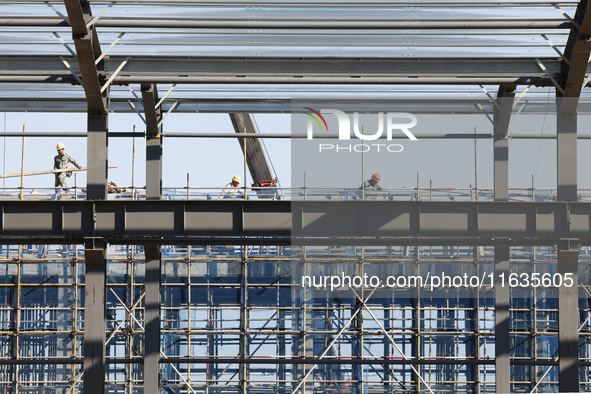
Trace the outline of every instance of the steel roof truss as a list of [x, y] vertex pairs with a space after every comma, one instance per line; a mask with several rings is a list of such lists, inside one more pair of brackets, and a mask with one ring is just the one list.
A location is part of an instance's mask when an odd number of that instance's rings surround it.
[[87, 99], [89, 113], [98, 114], [106, 114], [108, 107], [107, 96], [108, 98], [108, 90], [102, 89], [104, 82], [104, 77], [99, 74], [99, 70], [103, 69], [104, 60], [95, 65], [96, 60], [101, 56], [101, 50], [97, 33], [93, 26], [87, 28], [87, 23], [92, 19], [92, 15], [88, 1], [84, 0], [64, 0], [70, 21], [77, 53], [81, 73], [84, 84], [83, 85]]

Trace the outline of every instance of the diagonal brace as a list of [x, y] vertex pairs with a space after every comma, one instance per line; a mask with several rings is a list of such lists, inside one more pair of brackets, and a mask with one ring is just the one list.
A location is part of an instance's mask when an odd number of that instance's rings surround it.
[[[388, 333], [381, 323], [375, 316], [368, 306], [367, 306], [365, 301], [357, 294], [352, 287], [351, 289], [361, 304], [361, 305], [370, 315], [377, 324], [380, 329], [397, 350], [405, 360], [409, 359], [396, 343], [392, 337]], [[419, 381], [425, 385], [430, 393], [434, 394], [429, 385], [425, 381], [417, 370], [411, 363], [410, 367], [417, 376]]]
[[[317, 361], [323, 359], [343, 333], [353, 320], [359, 313], [362, 309], [361, 304], [342, 327], [342, 328], [320, 356], [316, 359]], [[301, 387], [312, 372], [319, 364], [313, 364], [306, 374], [300, 381], [293, 391], [294, 394], [295, 394], [300, 387]], [[378, 288], [377, 286], [368, 296], [366, 299], [368, 301]], [[363, 306], [363, 300], [362, 303]]]

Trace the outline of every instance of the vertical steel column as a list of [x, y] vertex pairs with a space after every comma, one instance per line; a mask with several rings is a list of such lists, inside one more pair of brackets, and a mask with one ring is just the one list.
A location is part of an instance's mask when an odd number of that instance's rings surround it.
[[559, 286], [558, 313], [559, 386], [559, 392], [579, 392], [579, 375], [578, 328], [579, 324], [578, 295], [578, 274], [579, 242], [575, 239], [562, 239], [558, 245], [558, 273], [564, 277], [565, 273], [572, 274], [573, 282], [573, 287]]
[[92, 200], [102, 200], [107, 199], [108, 167], [108, 115], [91, 115], [89, 112], [88, 119], [87, 154], [88, 161], [87, 166], [87, 199]]
[[144, 391], [147, 393], [159, 393], [159, 378], [160, 370], [159, 366], [160, 354], [160, 307], [161, 303], [160, 298], [161, 262], [161, 251], [159, 245], [144, 245], [145, 259], [145, 343], [144, 366]]
[[[160, 385], [160, 289], [161, 245], [144, 245], [144, 251], [146, 259], [146, 313], [144, 371], [144, 392], [149, 393], [158, 393]], [[162, 195], [162, 148], [160, 136], [159, 138], [146, 140], [146, 200], [159, 200]]]
[[[145, 300], [146, 310], [144, 370], [144, 393], [158, 393], [160, 389], [160, 368], [159, 364], [161, 336], [160, 326], [161, 284], [161, 245], [144, 245], [146, 274], [145, 279]], [[160, 200], [162, 196], [162, 117], [161, 106], [156, 107], [158, 99], [157, 86], [152, 84], [142, 84], [141, 88], [146, 124], [146, 200]]]
[[149, 138], [146, 141], [146, 200], [157, 200], [161, 199], [162, 191], [162, 140], [159, 134], [157, 137]]
[[[515, 86], [500, 86], [494, 108], [494, 201], [508, 201], [509, 154], [508, 137], [508, 132], [515, 94]], [[511, 389], [510, 342], [510, 287], [495, 286], [495, 377], [497, 393], [509, 393]], [[509, 273], [510, 248], [506, 246], [496, 246], [494, 250], [495, 256], [495, 277], [504, 274], [506, 278]]]
[[162, 116], [161, 106], [156, 107], [158, 100], [157, 86], [153, 84], [141, 84], [142, 98], [146, 120], [146, 198], [156, 200], [161, 199], [162, 193]]
[[[573, 275], [574, 287], [570, 289], [562, 286], [558, 289], [558, 321], [559, 375], [559, 392], [579, 392], [578, 320], [578, 298], [577, 294], [578, 282], [578, 240], [560, 240], [558, 247], [558, 274], [570, 273]], [[557, 92], [557, 200], [562, 201], [577, 201], [577, 109], [578, 99], [574, 98], [562, 97]]]
[[576, 147], [577, 141], [577, 106], [583, 85], [587, 82], [586, 76], [591, 50], [591, 0], [580, 0], [575, 14], [574, 19], [564, 51], [564, 55], [561, 64], [561, 72], [558, 80], [561, 86], [556, 90], [557, 102], [557, 170], [558, 200], [563, 201], [577, 201], [577, 151]]
[[557, 192], [559, 201], [577, 201], [577, 113], [576, 111], [577, 103], [576, 99], [559, 97], [557, 95]]
[[[577, 108], [581, 92], [588, 80], [586, 76], [591, 50], [591, 0], [579, 0], [569, 36], [563, 53], [559, 80], [560, 86], [557, 90], [557, 182], [559, 201], [577, 201]], [[579, 245], [578, 240], [561, 240], [559, 244], [558, 259], [558, 272], [562, 274], [569, 273], [573, 275], [574, 287], [568, 288], [561, 286], [559, 290], [559, 326], [558, 330], [559, 362], [559, 392], [579, 392], [578, 311], [578, 257]]]
[[[495, 296], [495, 371], [496, 393], [511, 393], [511, 388], [510, 342], [510, 288], [507, 286], [501, 286], [499, 281], [495, 281]], [[510, 247], [495, 247], [495, 278], [498, 279], [500, 274], [505, 274], [505, 278], [508, 278], [509, 269]]]
[[85, 243], [85, 264], [86, 268], [85, 283], [85, 302], [84, 337], [84, 359], [83, 363], [84, 373], [84, 379], [83, 388], [85, 393], [103, 393], [105, 389], [105, 353], [106, 331], [105, 294], [106, 259], [106, 244], [103, 238], [86, 238]]
[[[557, 90], [557, 182], [559, 201], [577, 201], [577, 108], [581, 92], [588, 80], [586, 76], [591, 50], [591, 0], [579, 0], [570, 33], [563, 53], [559, 80], [560, 86]], [[559, 362], [559, 392], [579, 392], [578, 311], [578, 257], [579, 245], [578, 240], [561, 240], [559, 244], [558, 259], [558, 272], [562, 274], [569, 273], [573, 275], [574, 287], [568, 288], [561, 286], [559, 290], [559, 326], [558, 330]]]
[[509, 156], [508, 133], [515, 93], [515, 86], [509, 86], [501, 85], [499, 89], [495, 103], [493, 115], [494, 115], [494, 197], [495, 201], [508, 201], [508, 187], [509, 165], [508, 160]]
[[108, 169], [108, 120], [109, 90], [105, 77], [101, 72], [104, 68], [104, 61], [101, 57], [101, 49], [98, 34], [92, 22], [93, 18], [89, 0], [64, 0], [70, 23], [78, 61], [87, 103], [88, 113], [87, 163], [87, 200], [101, 200], [107, 198]]

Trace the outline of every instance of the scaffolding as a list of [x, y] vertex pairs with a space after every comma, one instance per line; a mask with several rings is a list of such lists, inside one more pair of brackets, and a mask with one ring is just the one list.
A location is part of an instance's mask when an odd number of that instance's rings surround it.
[[[577, 167], [579, 140], [591, 138], [576, 121], [590, 110], [591, 0], [360, 1], [190, 0], [65, 1], [1, 1], [0, 12], [0, 111], [86, 113], [87, 131], [27, 131], [33, 137], [82, 137], [86, 139], [88, 164], [86, 186], [74, 182], [73, 194], [58, 194], [56, 189], [3, 188], [0, 207], [0, 393], [257, 393], [423, 393], [562, 392], [591, 391], [591, 257], [591, 205], [588, 191], [578, 188]], [[244, 189], [240, 199], [223, 200], [219, 190], [191, 186], [163, 189], [164, 138], [234, 138], [243, 146], [245, 182], [248, 164], [254, 183], [273, 181], [258, 138], [299, 138], [289, 133], [259, 133], [249, 113], [293, 113], [292, 102], [310, 99], [335, 100], [392, 100], [399, 110], [422, 114], [477, 114], [491, 121], [489, 133], [428, 133], [420, 138], [439, 140], [488, 139], [492, 148], [493, 188], [442, 189], [417, 187], [381, 190], [378, 198], [366, 189], [333, 190], [311, 187]], [[512, 138], [556, 141], [556, 189], [542, 190], [522, 184], [520, 190], [509, 190], [509, 145]], [[109, 139], [146, 138], [146, 185], [125, 187], [126, 192], [108, 193]], [[324, 278], [344, 274], [362, 277], [419, 279], [452, 272], [483, 279], [479, 286], [355, 286], [303, 286], [305, 277]], [[166, 118], [171, 113], [230, 113], [235, 133], [162, 129]], [[520, 113], [548, 114], [550, 106], [556, 118], [556, 133], [510, 133], [509, 125]], [[109, 130], [109, 118], [117, 114], [138, 114], [146, 128], [138, 132]], [[539, 275], [551, 279], [537, 286], [521, 285]], [[23, 132], [4, 130], [0, 137], [22, 137]], [[513, 280], [516, 286], [498, 286], [497, 280]], [[335, 204], [352, 215], [347, 221]], [[576, 286], [563, 285], [569, 274]]]
[[[450, 287], [435, 293], [425, 288], [381, 290], [364, 300], [365, 312], [351, 289], [342, 288], [335, 292], [309, 290], [295, 284], [292, 275], [303, 270], [325, 274], [349, 269], [381, 276], [460, 271], [476, 275], [494, 270], [493, 247], [357, 247], [163, 246], [161, 297], [162, 362], [160, 369], [163, 392], [237, 393], [245, 385], [249, 392], [290, 393], [308, 372], [312, 372], [301, 388], [306, 391], [331, 393], [364, 392], [387, 393], [428, 392], [495, 392], [494, 349], [495, 345], [494, 290], [488, 285], [469, 294]], [[84, 331], [84, 257], [77, 245], [55, 246], [3, 247], [0, 261], [2, 334], [0, 387], [3, 393], [51, 392], [82, 393], [81, 351]], [[143, 366], [145, 314], [145, 262], [142, 247], [119, 246], [109, 248], [106, 291], [106, 387], [111, 394], [143, 392]], [[511, 305], [511, 328], [512, 392], [556, 392], [559, 377], [556, 363], [558, 323], [557, 288], [524, 289], [527, 294], [514, 294]], [[511, 249], [510, 272], [557, 272], [556, 249], [550, 247], [515, 247]], [[581, 391], [590, 391], [591, 309], [588, 298], [579, 302], [581, 379]], [[581, 288], [588, 293], [591, 264], [587, 249], [582, 247], [580, 262]], [[322, 360], [317, 356], [328, 350]]]

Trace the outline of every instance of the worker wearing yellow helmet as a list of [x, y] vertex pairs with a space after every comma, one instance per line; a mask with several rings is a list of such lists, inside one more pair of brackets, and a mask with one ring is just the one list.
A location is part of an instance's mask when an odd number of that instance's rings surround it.
[[241, 181], [241, 177], [239, 175], [235, 175], [232, 179], [225, 187], [222, 191], [222, 195], [224, 199], [233, 198], [239, 198], [243, 195], [240, 191], [239, 186]]
[[[60, 142], [56, 147], [58, 153], [54, 158], [54, 170], [68, 169], [70, 162], [79, 169], [82, 168], [78, 162], [70, 155], [64, 152], [65, 148], [64, 144]], [[67, 184], [64, 178], [71, 176], [71, 172], [64, 171], [55, 173], [55, 188], [67, 188]], [[63, 190], [68, 193], [68, 189], [56, 189], [56, 193], [59, 193]]]

